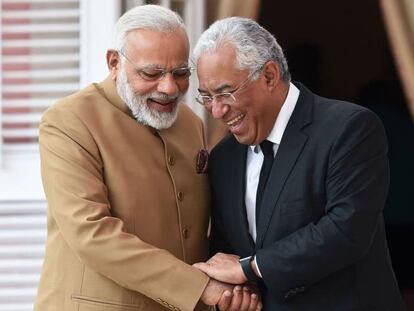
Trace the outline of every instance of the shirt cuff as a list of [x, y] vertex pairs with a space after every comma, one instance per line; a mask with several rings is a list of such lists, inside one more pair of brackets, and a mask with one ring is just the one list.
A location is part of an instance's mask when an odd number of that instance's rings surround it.
[[253, 263], [254, 264], [256, 269], [258, 273], [260, 278], [262, 278], [262, 275], [257, 262], [257, 258], [258, 257], [254, 256]]

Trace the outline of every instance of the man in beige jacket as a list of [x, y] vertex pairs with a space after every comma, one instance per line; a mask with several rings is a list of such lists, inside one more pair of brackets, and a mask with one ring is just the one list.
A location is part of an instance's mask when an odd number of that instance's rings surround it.
[[[182, 20], [173, 11], [157, 6], [150, 5], [135, 8], [123, 15], [116, 25], [114, 48], [106, 52], [110, 76], [102, 83], [90, 85], [79, 92], [61, 100], [45, 113], [40, 124], [40, 147], [43, 184], [48, 202], [48, 233], [45, 258], [35, 307], [35, 311], [170, 310], [207, 310], [209, 305], [229, 306], [232, 287], [210, 279], [190, 264], [207, 259], [207, 232], [209, 217], [209, 192], [206, 171], [206, 154], [202, 122], [187, 106], [178, 104], [188, 88], [191, 69], [188, 64], [189, 44]], [[233, 294], [233, 298], [242, 299], [246, 310], [260, 309], [257, 296], [244, 291]]]

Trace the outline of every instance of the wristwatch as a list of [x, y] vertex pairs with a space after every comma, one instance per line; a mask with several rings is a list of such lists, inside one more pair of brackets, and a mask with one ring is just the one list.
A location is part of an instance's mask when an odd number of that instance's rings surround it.
[[256, 282], [259, 278], [255, 273], [251, 265], [251, 262], [254, 258], [254, 256], [247, 256], [249, 257], [241, 258], [239, 261], [241, 265], [243, 271], [248, 281]]

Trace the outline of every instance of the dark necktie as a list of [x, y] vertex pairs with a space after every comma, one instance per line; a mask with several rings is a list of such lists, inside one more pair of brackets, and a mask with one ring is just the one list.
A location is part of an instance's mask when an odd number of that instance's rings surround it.
[[261, 168], [259, 180], [256, 197], [256, 221], [257, 221], [259, 214], [262, 202], [264, 192], [266, 185], [272, 166], [274, 158], [273, 143], [265, 139], [260, 145], [262, 151], [264, 155], [264, 160]]

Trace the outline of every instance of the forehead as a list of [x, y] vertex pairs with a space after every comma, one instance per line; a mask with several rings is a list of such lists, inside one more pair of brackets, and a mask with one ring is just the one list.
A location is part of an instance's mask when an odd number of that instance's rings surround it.
[[128, 33], [126, 41], [126, 51], [131, 59], [138, 64], [147, 63], [157, 64], [162, 63], [178, 63], [187, 62], [189, 53], [189, 44], [187, 36], [184, 30], [178, 27], [176, 30], [169, 32], [162, 32], [145, 29], [133, 30]]
[[219, 88], [226, 85], [233, 86], [243, 79], [247, 75], [247, 71], [238, 69], [237, 67], [236, 54], [234, 47], [228, 45], [220, 47], [211, 52], [208, 51], [200, 56], [197, 62], [197, 73], [200, 85], [200, 89], [211, 91], [214, 91]]

